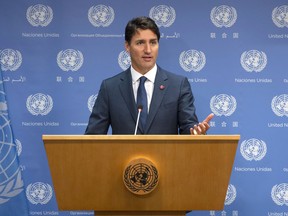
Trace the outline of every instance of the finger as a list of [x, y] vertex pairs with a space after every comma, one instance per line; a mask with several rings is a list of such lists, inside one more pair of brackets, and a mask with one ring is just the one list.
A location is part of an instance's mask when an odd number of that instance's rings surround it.
[[197, 134], [201, 134], [202, 132], [202, 130], [200, 126], [198, 125], [200, 124], [196, 125], [195, 124], [194, 129], [197, 133]]
[[202, 122], [202, 123], [205, 127], [205, 133], [210, 127], [210, 125], [206, 122]]
[[214, 117], [214, 113], [210, 113], [212, 114], [209, 114], [203, 122], [205, 122], [209, 123], [212, 118]]
[[206, 134], [210, 127], [208, 123], [204, 122], [200, 123], [199, 123], [198, 127], [201, 128], [201, 134], [206, 135]]
[[[204, 121], [203, 123], [199, 123], [198, 125], [198, 129], [199, 127], [202, 133], [204, 132], [205, 134], [206, 129], [207, 131]], [[207, 123], [206, 124], [207, 126]]]
[[193, 129], [193, 133], [194, 135], [198, 135], [198, 134], [197, 130]]
[[196, 130], [194, 128], [190, 128], [190, 134], [193, 135], [198, 135]]

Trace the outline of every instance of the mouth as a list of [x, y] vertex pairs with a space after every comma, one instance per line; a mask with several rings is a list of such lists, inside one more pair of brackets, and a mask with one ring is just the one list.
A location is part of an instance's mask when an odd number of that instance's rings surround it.
[[143, 56], [142, 59], [143, 57], [144, 61], [150, 61], [154, 58], [153, 57], [149, 56]]

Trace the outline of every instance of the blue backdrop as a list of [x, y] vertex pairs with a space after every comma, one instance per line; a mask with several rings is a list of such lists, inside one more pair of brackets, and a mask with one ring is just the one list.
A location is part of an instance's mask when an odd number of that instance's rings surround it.
[[[161, 31], [160, 47], [158, 65], [170, 71], [188, 77], [196, 100], [197, 114], [200, 120], [204, 119], [212, 111], [216, 115], [211, 124], [210, 134], [240, 134], [241, 137], [226, 198], [224, 211], [194, 211], [188, 215], [223, 216], [288, 215], [288, 138], [287, 134], [288, 122], [288, 4], [287, 0], [270, 1], [266, 0], [241, 1], [217, 0], [212, 1], [190, 0], [175, 1], [169, 0], [139, 0], [105, 1], [91, 0], [81, 1], [73, 0], [51, 1], [37, 0], [15, 1], [1, 0], [0, 5], [0, 56], [1, 68], [11, 120], [18, 152], [30, 215], [92, 215], [92, 212], [57, 212], [57, 206], [42, 138], [42, 134], [83, 134], [94, 102], [102, 80], [120, 72], [130, 66], [130, 58], [124, 50], [124, 29], [128, 20], [139, 15], [149, 16], [155, 20]], [[0, 214], [17, 204], [19, 194], [9, 196], [9, 202], [0, 203]], [[0, 197], [5, 195], [2, 189], [8, 187], [7, 182], [0, 179]], [[4, 158], [0, 164], [4, 164]]]

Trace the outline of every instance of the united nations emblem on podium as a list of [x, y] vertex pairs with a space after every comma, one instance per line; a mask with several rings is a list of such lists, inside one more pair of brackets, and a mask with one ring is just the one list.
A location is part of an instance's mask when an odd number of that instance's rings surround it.
[[150, 160], [143, 158], [139, 158], [133, 160], [128, 163], [124, 170], [123, 176], [123, 180], [124, 184], [129, 191], [134, 194], [139, 195], [145, 195], [150, 193], [157, 187], [159, 179], [159, 173], [156, 167]]

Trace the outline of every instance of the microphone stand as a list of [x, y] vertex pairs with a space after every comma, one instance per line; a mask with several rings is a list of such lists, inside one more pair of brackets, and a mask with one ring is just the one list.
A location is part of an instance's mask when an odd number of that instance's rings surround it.
[[142, 105], [138, 105], [137, 109], [138, 109], [137, 119], [135, 128], [134, 135], [137, 135], [137, 130], [138, 128], [140, 115], [143, 108]]

